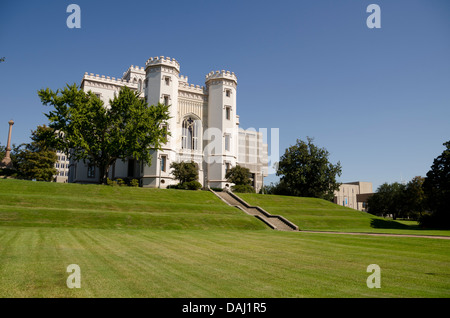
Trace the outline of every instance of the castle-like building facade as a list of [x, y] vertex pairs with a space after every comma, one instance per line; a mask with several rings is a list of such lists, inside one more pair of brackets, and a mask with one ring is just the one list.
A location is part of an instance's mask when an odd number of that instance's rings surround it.
[[[150, 165], [130, 158], [124, 161], [118, 160], [109, 170], [109, 179], [126, 178], [138, 179], [142, 187], [158, 187], [163, 188], [178, 183], [171, 174], [170, 163], [175, 162], [194, 162], [199, 170], [199, 182], [205, 187], [223, 188], [230, 185], [225, 176], [227, 170], [237, 165], [249, 168], [254, 188], [258, 191], [262, 187], [264, 178], [268, 173], [268, 150], [261, 133], [254, 130], [244, 130], [239, 127], [239, 117], [237, 113], [236, 95], [237, 91], [237, 77], [233, 72], [223, 71], [210, 72], [205, 78], [205, 86], [189, 84], [188, 77], [180, 74], [180, 63], [172, 58], [162, 56], [149, 58], [144, 67], [130, 66], [120, 79], [102, 75], [85, 73], [80, 86], [85, 91], [91, 91], [103, 100], [106, 108], [122, 87], [126, 86], [136, 91], [151, 105], [162, 103], [169, 105], [170, 117], [164, 128], [169, 132], [167, 143], [159, 150], [152, 150], [152, 161]], [[70, 162], [68, 182], [89, 183], [99, 182], [99, 170], [87, 162]]]

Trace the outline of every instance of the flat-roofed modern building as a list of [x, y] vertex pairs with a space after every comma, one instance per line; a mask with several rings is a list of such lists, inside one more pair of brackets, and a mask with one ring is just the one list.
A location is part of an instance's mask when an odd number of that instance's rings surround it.
[[351, 208], [362, 211], [367, 211], [367, 200], [369, 196], [373, 194], [372, 183], [370, 182], [361, 182], [360, 181], [356, 182], [342, 183], [338, 191], [335, 191], [334, 203]]

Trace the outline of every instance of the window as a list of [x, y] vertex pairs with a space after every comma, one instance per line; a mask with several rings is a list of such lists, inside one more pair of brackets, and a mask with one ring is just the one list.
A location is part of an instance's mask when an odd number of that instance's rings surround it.
[[230, 151], [230, 136], [229, 134], [225, 134], [225, 149], [226, 151]]
[[143, 80], [139, 79], [138, 84], [138, 92], [142, 92], [143, 88], [142, 85], [142, 81]]
[[98, 97], [100, 100], [101, 98], [101, 94], [99, 93], [94, 93], [94, 95]]
[[170, 77], [168, 76], [166, 76], [164, 77], [165, 83], [167, 86], [170, 86]]
[[169, 96], [168, 95], [164, 95], [163, 97], [164, 105], [167, 105], [165, 106], [169, 105]]
[[133, 159], [129, 159], [128, 161], [128, 165], [127, 176], [131, 178], [132, 176], [133, 178], [134, 174], [135, 160]]
[[231, 90], [230, 89], [226, 89], [225, 91], [226, 97], [230, 97], [231, 95]]
[[163, 155], [161, 157], [161, 171], [166, 172], [167, 160], [167, 156]]
[[62, 156], [61, 159], [61, 161], [65, 161], [65, 156]]
[[90, 164], [88, 165], [87, 176], [89, 178], [95, 178], [95, 166]]
[[199, 144], [198, 137], [200, 133], [201, 124], [200, 120], [196, 120], [191, 117], [187, 117], [183, 120], [182, 129], [182, 149], [199, 150]]
[[226, 173], [230, 170], [231, 166], [229, 162], [226, 162], [225, 165], [225, 173]]
[[232, 107], [228, 106], [225, 108], [226, 118], [228, 120], [232, 119], [231, 118], [231, 108]]
[[168, 126], [164, 124], [164, 125], [161, 126], [163, 133], [163, 137], [166, 138], [167, 138], [168, 132]]

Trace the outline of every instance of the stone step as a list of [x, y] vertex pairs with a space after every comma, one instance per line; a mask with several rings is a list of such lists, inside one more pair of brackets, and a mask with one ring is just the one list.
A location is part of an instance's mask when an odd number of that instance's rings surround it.
[[256, 217], [267, 224], [269, 226], [274, 229], [284, 231], [297, 231], [299, 230], [297, 226], [291, 222], [280, 216], [276, 215], [272, 215], [259, 207], [251, 206], [235, 194], [226, 192], [227, 191], [217, 192], [210, 190], [214, 193], [226, 203], [231, 206], [234, 206], [238, 208], [248, 214]]

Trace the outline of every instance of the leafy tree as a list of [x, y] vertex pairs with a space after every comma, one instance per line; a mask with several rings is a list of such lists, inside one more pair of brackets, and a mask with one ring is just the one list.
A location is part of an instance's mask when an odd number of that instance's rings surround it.
[[195, 181], [198, 182], [198, 170], [197, 165], [193, 162], [172, 162], [170, 166], [172, 170], [172, 175], [173, 175], [175, 179], [180, 181], [180, 185], [182, 185], [186, 183], [193, 182]]
[[[106, 184], [109, 167], [118, 159], [126, 160], [131, 157], [151, 165], [150, 150], [159, 149], [167, 141], [166, 132], [161, 126], [169, 119], [168, 106], [161, 104], [154, 106], [149, 106], [144, 100], [140, 98], [138, 93], [125, 86], [114, 99], [109, 101], [110, 107], [105, 107], [104, 103], [92, 92], [84, 92], [75, 85], [68, 85], [63, 89], [55, 92], [47, 88], [37, 92], [44, 105], [50, 105], [55, 108], [46, 114], [50, 122], [49, 126], [54, 130], [46, 136], [46, 140], [49, 145], [68, 154], [71, 159], [76, 161], [81, 160], [89, 162], [99, 168], [100, 172], [99, 182]], [[60, 132], [59, 138], [55, 133]]]
[[14, 158], [12, 158], [13, 164], [17, 171], [19, 177], [27, 179], [35, 179], [38, 181], [52, 181], [57, 172], [54, 166], [57, 160], [56, 151], [48, 146], [42, 139], [42, 136], [53, 130], [45, 126], [38, 126], [36, 130], [32, 132], [32, 137], [31, 135], [32, 142], [28, 144], [23, 144], [14, 149]]
[[244, 193], [255, 193], [255, 189], [251, 186], [250, 171], [249, 169], [241, 166], [237, 165], [231, 168], [227, 171], [225, 176], [228, 182], [236, 184], [231, 189], [235, 192]]
[[443, 144], [446, 148], [437, 158], [435, 158], [431, 167], [427, 174], [423, 184], [424, 192], [427, 198], [427, 203], [431, 213], [430, 217], [421, 220], [422, 225], [446, 228], [450, 227], [450, 141], [448, 141]]
[[239, 165], [235, 165], [237, 166], [231, 168], [227, 171], [225, 176], [228, 182], [233, 183], [236, 185], [248, 185], [251, 183], [251, 179], [249, 178], [250, 172], [251, 171], [247, 168], [243, 167]]
[[405, 190], [405, 202], [406, 208], [408, 212], [407, 215], [415, 219], [422, 214], [425, 210], [425, 193], [423, 188], [424, 178], [420, 176], [417, 176], [407, 183]]
[[325, 148], [320, 148], [313, 144], [313, 139], [307, 136], [307, 142], [297, 139], [297, 143], [293, 146], [289, 147], [281, 157], [278, 164], [277, 175], [281, 177], [280, 181], [289, 192], [288, 194], [297, 196], [314, 197], [332, 200], [334, 196], [334, 191], [338, 190], [340, 185], [336, 180], [336, 176], [341, 176], [341, 166], [339, 161], [335, 166], [328, 161], [329, 153]]
[[368, 212], [372, 214], [385, 216], [383, 215], [391, 214], [394, 220], [398, 217], [402, 217], [406, 216], [407, 209], [405, 203], [405, 192], [406, 186], [397, 182], [391, 184], [385, 183], [378, 187], [377, 192], [372, 195], [368, 200]]

